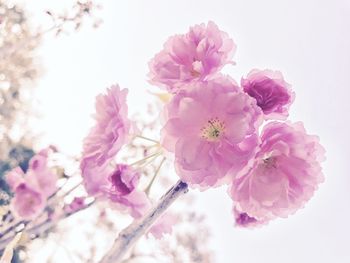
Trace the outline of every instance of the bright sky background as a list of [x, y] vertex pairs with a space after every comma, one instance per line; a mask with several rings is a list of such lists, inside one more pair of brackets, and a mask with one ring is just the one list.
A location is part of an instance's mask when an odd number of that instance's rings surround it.
[[[44, 116], [35, 127], [44, 133], [45, 143], [55, 143], [67, 153], [76, 154], [80, 152], [81, 142], [92, 123], [90, 116], [94, 106], [94, 97], [112, 83], [118, 83], [129, 90], [129, 105], [131, 112], [142, 111], [152, 99], [147, 90], [157, 90], [147, 83], [148, 62], [161, 48], [164, 41], [173, 34], [186, 32], [189, 26], [210, 20], [216, 23], [234, 39], [238, 47], [235, 59], [237, 65], [224, 68], [238, 81], [253, 68], [267, 68], [281, 70], [288, 82], [292, 84], [297, 97], [291, 111], [290, 119], [294, 121], [302, 120], [309, 133], [318, 134], [327, 152], [327, 161], [323, 165], [326, 181], [306, 207], [288, 219], [278, 220], [261, 229], [251, 230], [241, 230], [233, 227], [233, 218], [231, 214], [231, 203], [224, 188], [217, 189], [198, 194], [198, 207], [192, 208], [206, 213], [212, 234], [212, 248], [216, 253], [216, 263], [242, 262], [247, 263], [265, 262], [274, 263], [334, 262], [339, 263], [350, 263], [350, 176], [349, 172], [350, 140], [350, 105], [349, 101], [350, 65], [350, 0], [291, 0], [287, 1], [277, 0], [214, 0], [179, 0], [175, 1], [153, 0], [144, 1], [128, 0], [124, 1], [100, 1], [105, 8], [98, 14], [105, 21], [97, 31], [87, 26], [79, 33], [56, 38], [46, 38], [40, 52], [45, 73], [39, 84], [37, 95]], [[43, 12], [47, 9], [60, 10], [63, 6], [70, 7], [72, 1], [53, 1], [25, 1], [27, 7], [36, 19], [44, 24], [49, 22]]]

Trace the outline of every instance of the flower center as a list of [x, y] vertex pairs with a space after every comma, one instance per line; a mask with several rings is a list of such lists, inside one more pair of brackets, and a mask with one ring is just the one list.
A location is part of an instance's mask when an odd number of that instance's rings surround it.
[[272, 156], [264, 158], [263, 157], [263, 162], [266, 168], [272, 168], [270, 167], [276, 168], [276, 161], [275, 157], [270, 157]]
[[208, 120], [207, 124], [202, 128], [201, 129], [201, 137], [209, 141], [218, 141], [220, 137], [224, 132], [225, 128], [225, 126], [224, 122], [221, 122], [218, 118], [214, 118], [209, 120]]

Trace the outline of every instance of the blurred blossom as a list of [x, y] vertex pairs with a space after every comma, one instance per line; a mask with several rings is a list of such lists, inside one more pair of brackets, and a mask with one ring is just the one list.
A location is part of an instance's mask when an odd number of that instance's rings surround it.
[[46, 203], [46, 199], [44, 195], [40, 191], [40, 190], [33, 186], [28, 183], [20, 183], [14, 190], [14, 197], [11, 201], [11, 209], [14, 214], [19, 218], [27, 220], [33, 219], [41, 213], [45, 207]]
[[84, 207], [85, 207], [85, 198], [83, 197], [75, 197], [72, 202], [67, 205], [64, 206], [64, 211], [67, 213], [72, 213], [81, 209]]

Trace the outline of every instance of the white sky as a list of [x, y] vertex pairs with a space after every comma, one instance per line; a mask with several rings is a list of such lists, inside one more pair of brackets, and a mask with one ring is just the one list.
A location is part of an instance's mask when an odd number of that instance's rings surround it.
[[[112, 83], [119, 83], [121, 87], [130, 88], [129, 105], [131, 112], [142, 111], [151, 100], [146, 91], [154, 88], [147, 83], [148, 62], [161, 48], [164, 41], [172, 34], [186, 32], [189, 26], [210, 20], [215, 22], [234, 39], [238, 47], [235, 59], [238, 65], [225, 68], [237, 81], [252, 68], [268, 68], [281, 70], [296, 92], [296, 100], [291, 110], [290, 119], [294, 121], [303, 120], [309, 133], [318, 134], [327, 152], [327, 160], [324, 166], [326, 181], [305, 208], [286, 220], [278, 220], [261, 229], [253, 230], [240, 230], [232, 227], [231, 203], [224, 188], [207, 191], [198, 195], [198, 207], [192, 208], [205, 212], [212, 231], [212, 248], [216, 253], [216, 262], [223, 263], [237, 262], [252, 263], [260, 262], [279, 263], [329, 262], [350, 263], [350, 181], [348, 163], [350, 152], [350, 116], [349, 90], [350, 76], [350, 1], [344, 0], [275, 1], [271, 0], [221, 0], [209, 1], [179, 0], [175, 1], [153, 0], [143, 1], [130, 0], [126, 1], [100, 1], [105, 8], [99, 13], [104, 20], [103, 25], [96, 31], [87, 26], [79, 33], [55, 39], [50, 37], [45, 40], [40, 52], [45, 70], [37, 94], [44, 117], [35, 127], [45, 133], [45, 143], [54, 143], [68, 153], [79, 154], [82, 140], [92, 123], [90, 116], [94, 106], [94, 97]], [[69, 7], [73, 1], [25, 1], [28, 9], [42, 22], [48, 22], [43, 11], [49, 8]]]

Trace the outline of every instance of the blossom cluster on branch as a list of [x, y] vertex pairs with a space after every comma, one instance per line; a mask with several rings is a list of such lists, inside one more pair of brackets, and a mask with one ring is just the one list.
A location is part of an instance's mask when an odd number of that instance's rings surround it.
[[[219, 71], [225, 64], [233, 64], [232, 58], [236, 49], [235, 42], [212, 22], [191, 27], [188, 33], [172, 37], [164, 44], [164, 48], [150, 61], [150, 82], [164, 88], [169, 94], [169, 101], [165, 102], [162, 119], [161, 139], [156, 151], [148, 157], [155, 158], [166, 151], [173, 154], [176, 172], [180, 179], [194, 188], [204, 189], [226, 185], [230, 187], [229, 194], [234, 202], [234, 214], [237, 225], [247, 227], [263, 224], [278, 217], [285, 217], [293, 213], [309, 200], [323, 178], [320, 163], [323, 159], [324, 151], [317, 137], [306, 133], [301, 122], [293, 123], [287, 120], [288, 110], [294, 99], [294, 93], [279, 71], [254, 69], [241, 80], [241, 86], [229, 76], [223, 74]], [[149, 201], [145, 193], [136, 187], [141, 169], [139, 166], [123, 164], [111, 165], [122, 146], [137, 137], [142, 136], [127, 117], [126, 90], [122, 90], [117, 86], [112, 86], [105, 95], [100, 95], [96, 102], [96, 125], [86, 139], [81, 167], [85, 186], [90, 193], [109, 200], [120, 207], [129, 207], [129, 213], [134, 214], [135, 218], [142, 215], [142, 210], [147, 211]], [[140, 210], [135, 214], [135, 208]]]
[[[133, 218], [134, 222], [120, 233], [111, 249], [102, 259], [101, 263], [110, 263], [121, 259], [141, 235], [158, 239], [172, 233], [172, 226], [177, 224], [176, 216], [166, 209], [179, 197], [187, 191], [188, 186], [204, 191], [210, 188], [226, 186], [229, 197], [233, 200], [233, 214], [237, 227], [252, 227], [264, 225], [277, 218], [289, 216], [302, 207], [312, 197], [318, 186], [324, 179], [320, 163], [324, 160], [324, 150], [316, 136], [307, 133], [302, 123], [287, 120], [295, 95], [291, 88], [279, 71], [253, 69], [238, 83], [231, 77], [222, 73], [221, 69], [226, 65], [235, 64], [232, 59], [236, 50], [236, 43], [213, 22], [192, 26], [188, 33], [173, 36], [165, 43], [163, 48], [149, 63], [149, 81], [167, 93], [161, 95], [164, 103], [161, 114], [161, 127], [158, 138], [148, 138], [136, 122], [129, 119], [127, 102], [128, 90], [113, 85], [96, 98], [94, 125], [84, 140], [82, 155], [79, 161], [82, 180], [86, 193], [84, 197], [76, 196], [70, 204], [65, 204], [63, 214], [47, 213], [51, 218], [60, 218], [85, 208], [94, 203], [106, 203], [110, 207]], [[51, 198], [59, 191], [56, 174], [52, 173], [48, 165], [49, 152], [55, 149], [50, 147], [31, 158], [27, 172], [16, 168], [7, 173], [6, 178], [14, 194], [11, 204], [12, 215], [23, 220], [36, 219], [47, 208]], [[150, 194], [157, 180], [161, 166], [173, 164], [179, 181], [159, 200]], [[142, 155], [125, 159], [121, 158], [131, 145], [135, 147], [135, 141], [148, 142], [147, 146], [142, 145]], [[145, 168], [156, 163], [152, 176], [146, 176]], [[194, 239], [187, 244], [193, 246]], [[89, 198], [93, 199], [90, 203], [85, 201]]]

